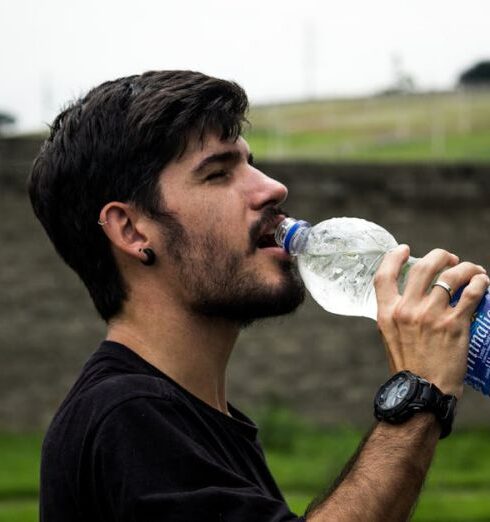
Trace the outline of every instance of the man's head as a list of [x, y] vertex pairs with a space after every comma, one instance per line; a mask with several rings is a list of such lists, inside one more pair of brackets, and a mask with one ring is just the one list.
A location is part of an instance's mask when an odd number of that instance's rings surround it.
[[[116, 231], [115, 223], [121, 224], [122, 213], [132, 226], [145, 220], [161, 231], [162, 243], [155, 249], [166, 250], [165, 255], [174, 258], [173, 268], [166, 267], [166, 275], [173, 274], [190, 285], [187, 259], [214, 251], [216, 255], [223, 254], [221, 270], [227, 269], [229, 277], [248, 278], [255, 267], [242, 269], [240, 263], [230, 261], [239, 252], [217, 252], [229, 248], [228, 237], [217, 231], [222, 223], [215, 224], [215, 234], [205, 233], [192, 209], [201, 214], [227, 204], [223, 191], [205, 191], [208, 186], [216, 187], [220, 182], [206, 181], [198, 192], [192, 184], [211, 164], [204, 164], [201, 170], [194, 172], [196, 158], [202, 158], [211, 150], [229, 154], [224, 160], [226, 165], [243, 166], [243, 157], [248, 166], [246, 144], [240, 136], [248, 104], [245, 93], [237, 84], [189, 71], [163, 71], [128, 77], [102, 84], [71, 105], [56, 118], [49, 137], [34, 164], [29, 184], [29, 191], [34, 209], [60, 255], [81, 276], [102, 318], [108, 320], [120, 313], [133, 284], [124, 276], [136, 242], [127, 247], [127, 237], [120, 241], [121, 233], [128, 234], [125, 224]], [[276, 207], [286, 195], [277, 193], [267, 199], [254, 215], [242, 215], [248, 230], [277, 213]], [[192, 281], [195, 290], [203, 290], [203, 282], [219, 279], [215, 270], [202, 274], [201, 281]], [[261, 184], [248, 188], [241, 183], [242, 190], [232, 190], [235, 200], [233, 213], [247, 190], [261, 190]], [[133, 235], [143, 245], [155, 248], [156, 236], [140, 238], [142, 230], [134, 228]], [[199, 297], [203, 308], [212, 314], [213, 306], [208, 294]], [[102, 228], [97, 222], [101, 218], [111, 224]], [[213, 219], [223, 219], [224, 213], [219, 211]], [[283, 271], [287, 272], [288, 261], [282, 260]], [[183, 173], [189, 174], [184, 183]], [[209, 257], [204, 263], [212, 263]], [[267, 210], [269, 217], [262, 216]]]

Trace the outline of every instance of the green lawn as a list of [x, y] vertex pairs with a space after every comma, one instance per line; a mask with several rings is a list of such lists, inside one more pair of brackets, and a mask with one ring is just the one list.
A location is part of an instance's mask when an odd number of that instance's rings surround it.
[[[261, 437], [265, 447], [269, 464], [292, 510], [301, 514], [312, 499], [323, 491], [339, 472], [360, 441], [362, 434], [358, 431], [348, 428], [322, 429], [306, 424], [283, 410], [264, 411], [256, 417], [261, 427]], [[490, 453], [489, 449], [490, 431], [486, 430], [464, 432], [456, 430], [449, 438], [441, 442], [413, 520], [421, 522], [481, 522], [490, 520]], [[39, 457], [41, 441], [41, 435], [1, 434], [0, 439], [0, 504], [0, 522], [37, 522], [38, 513], [37, 504]]]
[[421, 93], [417, 94], [309, 102], [252, 107], [249, 118], [252, 125], [246, 136], [256, 157], [260, 159], [295, 159], [345, 161], [490, 161], [490, 90], [473, 92]]
[[2, 500], [0, 503], [0, 522], [38, 522], [38, 504], [37, 499], [33, 499], [17, 500]]
[[36, 497], [38, 491], [39, 459], [41, 444], [41, 436], [29, 434], [0, 434], [0, 461], [2, 464], [0, 467], [0, 500], [8, 499], [11, 500], [22, 498]]
[[38, 503], [37, 499], [39, 487], [39, 458], [42, 439], [40, 435], [24, 434], [0, 434], [0, 480], [0, 522], [34, 522], [38, 520]]

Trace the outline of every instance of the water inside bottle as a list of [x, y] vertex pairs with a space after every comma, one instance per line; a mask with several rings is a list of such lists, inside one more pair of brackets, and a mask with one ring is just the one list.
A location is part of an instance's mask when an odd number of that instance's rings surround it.
[[375, 252], [371, 253], [334, 255], [317, 257], [317, 256], [304, 255], [299, 262], [299, 269], [302, 277], [315, 300], [327, 311], [338, 314], [369, 317], [376, 319], [377, 308], [375, 295], [372, 285], [368, 284], [373, 277], [384, 253]]

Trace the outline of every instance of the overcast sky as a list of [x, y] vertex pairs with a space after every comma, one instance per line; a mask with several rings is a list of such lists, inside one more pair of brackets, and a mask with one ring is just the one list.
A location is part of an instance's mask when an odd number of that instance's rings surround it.
[[61, 105], [102, 81], [147, 70], [173, 68], [198, 70], [214, 75], [238, 81], [248, 92], [252, 102], [282, 101], [310, 96], [347, 96], [369, 94], [387, 87], [393, 80], [395, 62], [413, 77], [418, 87], [424, 89], [443, 89], [452, 87], [459, 73], [478, 59], [490, 58], [490, 0], [248, 0], [241, 2], [228, 0], [0, 0], [0, 110], [9, 111], [17, 117], [19, 130], [37, 129], [54, 117]]

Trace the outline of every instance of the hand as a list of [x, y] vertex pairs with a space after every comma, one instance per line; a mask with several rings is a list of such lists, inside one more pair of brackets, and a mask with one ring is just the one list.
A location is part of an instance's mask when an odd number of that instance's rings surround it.
[[[414, 265], [410, 270], [406, 287], [402, 296], [399, 294], [396, 282], [402, 267], [409, 257], [409, 249], [405, 244], [386, 254], [375, 276], [375, 287], [378, 306], [378, 327], [382, 335], [392, 373], [407, 369], [437, 385], [443, 392], [460, 398], [463, 392], [463, 381], [467, 366], [467, 357], [469, 341], [469, 329], [472, 316], [490, 282], [483, 267], [467, 262], [459, 263], [457, 256], [446, 251], [438, 249], [432, 251]], [[448, 283], [454, 291], [467, 284], [457, 305], [453, 308], [449, 306], [449, 295], [442, 287], [429, 287], [439, 273], [438, 279]]]

